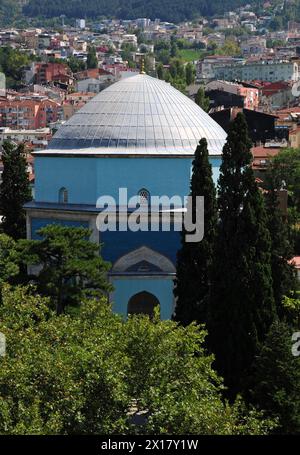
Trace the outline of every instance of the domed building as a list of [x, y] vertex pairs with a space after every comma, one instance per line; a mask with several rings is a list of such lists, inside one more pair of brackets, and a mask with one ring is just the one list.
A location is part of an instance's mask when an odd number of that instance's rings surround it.
[[[101, 255], [112, 264], [109, 278], [115, 288], [110, 297], [115, 311], [122, 314], [143, 312], [151, 314], [155, 306], [160, 305], [161, 319], [171, 318], [174, 308], [173, 283], [175, 275], [176, 254], [180, 244], [180, 232], [174, 228], [165, 231], [160, 222], [158, 228], [133, 230], [120, 228], [120, 221], [131, 217], [133, 211], [126, 202], [135, 195], [141, 206], [147, 207], [153, 196], [183, 201], [189, 192], [192, 159], [199, 140], [203, 137], [207, 139], [214, 180], [218, 178], [222, 150], [226, 137], [224, 130], [207, 114], [191, 100], [164, 81], [141, 74], [121, 80], [101, 92], [76, 113], [57, 131], [46, 150], [35, 152], [35, 200], [26, 205], [28, 238], [37, 238], [36, 230], [48, 224], [57, 223], [69, 226], [81, 226], [90, 228], [92, 232], [91, 240], [101, 244]], [[116, 201], [115, 229], [100, 230], [97, 221], [100, 208], [99, 200]], [[159, 221], [162, 210], [160, 204], [154, 214]], [[183, 207], [173, 203], [173, 212]]]

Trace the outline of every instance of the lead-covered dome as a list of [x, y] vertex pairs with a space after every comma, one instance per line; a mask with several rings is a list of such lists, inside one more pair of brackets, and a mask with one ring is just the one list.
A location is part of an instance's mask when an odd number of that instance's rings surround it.
[[168, 83], [146, 75], [141, 74], [126, 78], [108, 87], [97, 95], [71, 117], [56, 133], [50, 143], [47, 151], [57, 151], [108, 154], [157, 154], [161, 155], [180, 154], [193, 155], [199, 140], [205, 136], [207, 140], [210, 155], [220, 155], [226, 138], [226, 133], [216, 122], [195, 103]]

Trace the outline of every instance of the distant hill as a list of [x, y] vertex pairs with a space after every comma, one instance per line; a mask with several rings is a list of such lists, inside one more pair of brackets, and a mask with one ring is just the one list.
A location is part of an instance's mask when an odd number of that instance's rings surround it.
[[29, 0], [29, 3], [23, 8], [23, 12], [27, 15], [33, 17], [39, 16], [50, 17], [57, 17], [63, 14], [67, 17], [75, 18], [94, 18], [102, 16], [109, 17], [116, 17], [122, 19], [132, 19], [140, 17], [147, 17], [152, 19], [159, 18], [164, 21], [177, 22], [185, 20], [190, 20], [201, 15], [210, 16], [232, 10], [242, 5], [256, 3], [256, 0], [69, 0], [65, 1], [51, 0]]
[[17, 0], [0, 0], [0, 25], [2, 26], [6, 26], [12, 23], [15, 18], [19, 15], [21, 10], [20, 6], [20, 2]]

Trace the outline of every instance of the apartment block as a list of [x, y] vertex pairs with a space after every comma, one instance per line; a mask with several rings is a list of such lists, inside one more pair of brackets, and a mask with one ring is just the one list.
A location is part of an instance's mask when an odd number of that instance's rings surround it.
[[215, 78], [230, 81], [238, 80], [245, 81], [258, 80], [271, 82], [280, 81], [295, 81], [299, 80], [299, 66], [297, 62], [286, 62], [281, 61], [277, 62], [263, 62], [239, 64], [233, 64], [216, 67], [214, 73]]
[[0, 127], [5, 127], [13, 129], [27, 129], [29, 130], [47, 127], [49, 124], [58, 120], [60, 110], [61, 110], [59, 103], [49, 99], [24, 97], [21, 96], [14, 99], [0, 98]]

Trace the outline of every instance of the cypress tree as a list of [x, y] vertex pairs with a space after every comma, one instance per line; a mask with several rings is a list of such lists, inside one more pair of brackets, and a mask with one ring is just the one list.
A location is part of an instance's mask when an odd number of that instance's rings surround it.
[[25, 238], [26, 234], [26, 218], [23, 206], [25, 203], [31, 200], [31, 191], [28, 177], [26, 160], [25, 149], [23, 144], [17, 146], [6, 141], [3, 145], [2, 159], [3, 165], [2, 182], [0, 186], [0, 211], [3, 217], [1, 226], [4, 233], [15, 239]]
[[177, 298], [176, 311], [175, 319], [185, 325], [195, 321], [202, 323], [206, 321], [207, 305], [207, 299], [209, 287], [213, 252], [213, 246], [217, 217], [215, 187], [212, 178], [212, 171], [209, 159], [206, 139], [201, 139], [195, 153], [192, 170], [192, 175], [190, 187], [190, 194], [192, 197], [193, 222], [195, 222], [196, 210], [195, 200], [196, 196], [204, 196], [204, 236], [202, 241], [193, 243], [185, 240], [186, 231], [183, 226], [181, 237], [182, 246], [177, 255], [177, 269], [174, 294]]
[[294, 267], [288, 261], [293, 257], [292, 246], [290, 241], [287, 222], [285, 222], [278, 203], [278, 184], [271, 170], [269, 174], [269, 189], [266, 198], [266, 204], [268, 219], [268, 227], [271, 237], [271, 260], [274, 298], [278, 316], [282, 319], [284, 312], [282, 302], [285, 295], [290, 295], [291, 291], [295, 290], [296, 284], [296, 276]]
[[87, 61], [87, 69], [93, 69], [98, 67], [98, 61], [95, 47], [91, 46], [88, 48]]
[[204, 88], [202, 87], [200, 87], [195, 97], [195, 102], [206, 112], [208, 112], [210, 107], [210, 99], [205, 94]]
[[267, 218], [263, 198], [256, 184], [251, 165], [251, 145], [248, 135], [247, 126], [243, 115], [239, 113], [231, 125], [223, 151], [218, 190], [219, 223], [216, 241], [208, 319], [209, 345], [216, 358], [215, 366], [224, 379], [228, 396], [233, 399], [246, 386], [245, 382], [259, 345], [264, 339], [275, 316], [275, 309], [272, 286], [271, 261], [270, 249], [271, 245], [270, 235], [267, 226]]

